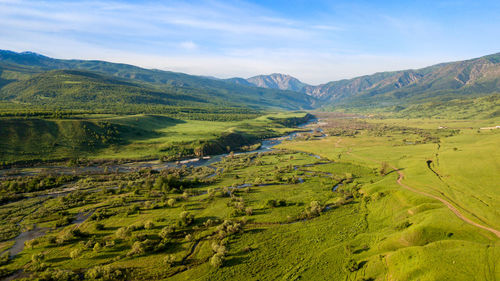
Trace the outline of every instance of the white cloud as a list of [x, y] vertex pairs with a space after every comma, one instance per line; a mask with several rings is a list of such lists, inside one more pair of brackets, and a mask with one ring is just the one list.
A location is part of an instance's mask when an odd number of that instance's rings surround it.
[[432, 21], [415, 19], [408, 20], [402, 16], [377, 15], [376, 19], [366, 20], [374, 12], [370, 10], [353, 13], [351, 22], [338, 22], [334, 17], [303, 19], [286, 17], [279, 11], [271, 11], [242, 0], [234, 4], [219, 0], [182, 1], [178, 0], [129, 2], [95, 0], [61, 1], [0, 0], [0, 48], [21, 51], [34, 51], [58, 58], [72, 58], [97, 59], [128, 63], [150, 68], [155, 68], [222, 77], [249, 77], [257, 74], [279, 72], [290, 74], [308, 83], [316, 84], [380, 71], [422, 67], [430, 64], [448, 60], [463, 59], [446, 52], [437, 52], [433, 56], [421, 52], [418, 58], [408, 53], [394, 51], [406, 44], [422, 49], [423, 44], [434, 45], [434, 40], [422, 40], [437, 30]]
[[194, 50], [198, 48], [198, 45], [196, 44], [192, 41], [185, 41], [180, 43], [181, 48], [188, 50]]

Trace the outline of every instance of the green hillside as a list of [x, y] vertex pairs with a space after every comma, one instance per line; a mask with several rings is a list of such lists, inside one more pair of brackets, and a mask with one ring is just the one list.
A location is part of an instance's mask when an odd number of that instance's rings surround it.
[[290, 127], [307, 121], [311, 116], [304, 113], [286, 113], [286, 114], [236, 120], [215, 121], [211, 120], [193, 120], [173, 118], [163, 115], [136, 115], [108, 116], [92, 115], [71, 119], [0, 118], [0, 162], [7, 163], [46, 161], [79, 158], [118, 159], [158, 159], [171, 160], [204, 155], [220, 154], [240, 150], [245, 146], [254, 145], [258, 139], [277, 136], [292, 129]]
[[[224, 106], [240, 106], [259, 108], [272, 108], [292, 110], [299, 109], [311, 109], [315, 102], [315, 98], [302, 93], [272, 89], [266, 89], [249, 86], [239, 85], [219, 80], [166, 71], [145, 69], [134, 66], [100, 61], [66, 60], [54, 59], [32, 53], [18, 53], [7, 51], [0, 51], [0, 86], [7, 87], [1, 90], [3, 98], [37, 104], [47, 104], [48, 100], [41, 102], [38, 94], [35, 98], [31, 93], [34, 89], [52, 92], [57, 91], [67, 97], [62, 99], [62, 95], [57, 95], [50, 103], [55, 104], [66, 103], [70, 95], [77, 93], [82, 96], [76, 98], [80, 102], [84, 100], [93, 100], [101, 107], [108, 107], [116, 97], [120, 103], [173, 105], [183, 104], [193, 106], [209, 105]], [[70, 83], [90, 83], [89, 89], [76, 85], [67, 85]], [[124, 92], [124, 97], [117, 97], [117, 92]], [[63, 72], [51, 71], [52, 70], [64, 70]], [[112, 96], [104, 98], [103, 94]], [[21, 94], [23, 98], [16, 96]], [[35, 73], [40, 73], [38, 77]]]

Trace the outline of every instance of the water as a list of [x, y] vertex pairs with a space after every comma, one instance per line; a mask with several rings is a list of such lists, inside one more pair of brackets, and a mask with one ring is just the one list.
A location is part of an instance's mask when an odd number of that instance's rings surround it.
[[[221, 154], [207, 158], [195, 158], [182, 161], [166, 162], [153, 161], [133, 162], [122, 164], [111, 165], [106, 167], [102, 166], [76, 167], [54, 166], [49, 166], [33, 168], [27, 168], [21, 169], [15, 168], [0, 170], [0, 177], [11, 174], [24, 175], [34, 175], [48, 171], [52, 174], [70, 174], [93, 173], [102, 173], [106, 168], [108, 171], [129, 172], [145, 168], [151, 168], [157, 170], [165, 169], [171, 167], [180, 167], [184, 165], [194, 167], [207, 166], [216, 169], [211, 165], [220, 161], [230, 154]], [[49, 228], [39, 228], [35, 225], [33, 229], [29, 230], [23, 232], [14, 239], [15, 243], [9, 250], [12, 258], [23, 250], [25, 242], [45, 235]], [[247, 152], [236, 153], [233, 155], [240, 155], [252, 153], [260, 153], [273, 151], [275, 146], [282, 143], [283, 140], [294, 140], [300, 132], [295, 132], [282, 137], [263, 140], [259, 149]], [[57, 197], [65, 195], [76, 190], [73, 186], [61, 190], [45, 194], [34, 196], [35, 197]], [[93, 214], [94, 210], [79, 213], [70, 225], [80, 225]], [[235, 188], [243, 188], [253, 186], [252, 184], [246, 183]], [[317, 121], [312, 120], [307, 123], [298, 127], [303, 127]], [[315, 155], [309, 155], [319, 159], [322, 157]], [[272, 184], [260, 184], [259, 186], [274, 185]], [[299, 178], [300, 183], [304, 182], [303, 178]], [[216, 175], [215, 173], [208, 177], [212, 177]], [[315, 132], [310, 129], [309, 133]]]
[[30, 240], [40, 237], [44, 235], [48, 229], [49, 228], [38, 228], [35, 224], [35, 227], [31, 230], [30, 230], [23, 232], [15, 238], [14, 237], [15, 244], [8, 250], [10, 253], [11, 258], [21, 252], [24, 248], [25, 244], [24, 243]]
[[[204, 158], [195, 158], [179, 161], [166, 162], [156, 161], [135, 161], [127, 163], [107, 165], [104, 166], [100, 165], [81, 167], [53, 166], [42, 166], [34, 168], [12, 168], [0, 170], [0, 177], [4, 177], [9, 175], [30, 176], [44, 173], [49, 174], [70, 175], [83, 174], [104, 173], [104, 171], [123, 173], [137, 171], [144, 168], [150, 168], [154, 170], [161, 170], [174, 167], [181, 167], [185, 165], [189, 167], [194, 167], [209, 166], [220, 161], [225, 157], [230, 155], [227, 153]], [[273, 151], [275, 146], [281, 144], [283, 140], [292, 140], [296, 138], [299, 133], [313, 133], [314, 129], [309, 131], [295, 132], [281, 137], [262, 140], [260, 148], [253, 151], [234, 153], [234, 155], [239, 155], [253, 153], [260, 153]], [[302, 128], [318, 121], [314, 119], [306, 123], [297, 127]], [[310, 156], [320, 159], [320, 156], [311, 154]], [[212, 177], [216, 175], [213, 173]]]

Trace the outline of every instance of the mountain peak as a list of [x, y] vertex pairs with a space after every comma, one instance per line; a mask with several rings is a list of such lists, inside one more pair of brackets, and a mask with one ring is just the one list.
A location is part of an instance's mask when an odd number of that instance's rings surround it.
[[286, 90], [299, 91], [308, 84], [303, 83], [299, 80], [291, 76], [286, 74], [277, 73], [273, 73], [268, 75], [260, 75], [252, 77], [246, 79], [248, 82], [258, 87], [267, 88]]

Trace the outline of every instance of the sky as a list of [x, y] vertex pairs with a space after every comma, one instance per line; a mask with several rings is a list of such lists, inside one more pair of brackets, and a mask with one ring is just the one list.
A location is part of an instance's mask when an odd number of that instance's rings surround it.
[[500, 52], [500, 1], [452, 1], [448, 0], [420, 1], [343, 1], [282, 0], [228, 1], [215, 0], [201, 1], [133, 1], [73, 0], [59, 1], [0, 0], [0, 49], [37, 52], [51, 57], [69, 59], [95, 59], [132, 64], [147, 68], [153, 68], [221, 78], [238, 77], [247, 78], [258, 74], [286, 73], [312, 85], [378, 72], [423, 67], [437, 63], [473, 58]]

